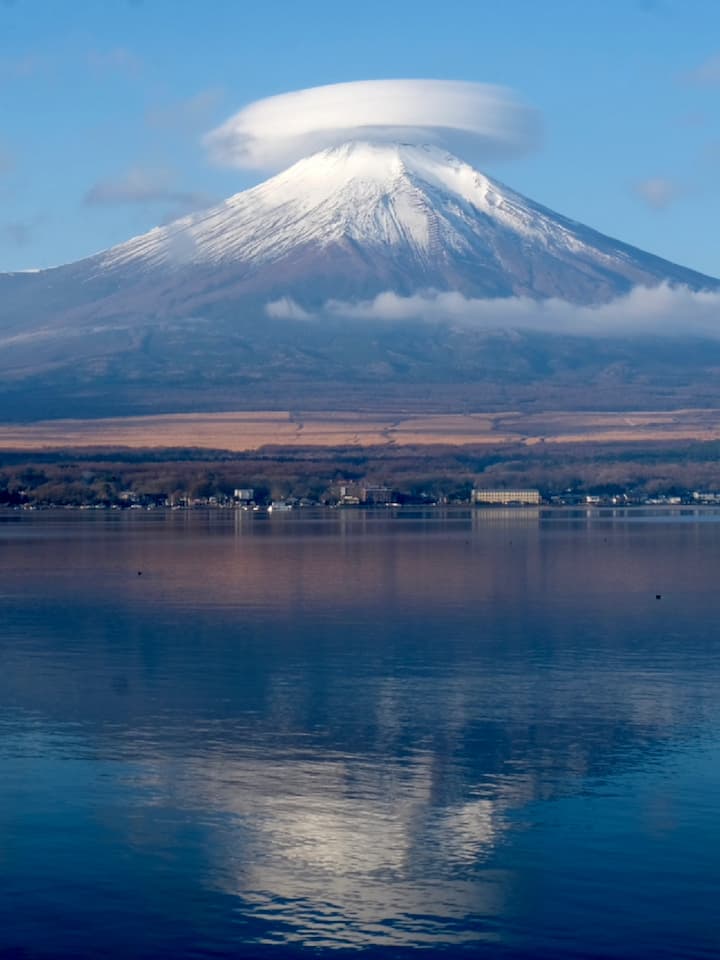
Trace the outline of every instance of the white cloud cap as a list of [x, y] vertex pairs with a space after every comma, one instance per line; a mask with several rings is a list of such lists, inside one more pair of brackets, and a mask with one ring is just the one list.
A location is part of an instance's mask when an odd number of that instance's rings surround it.
[[517, 100], [508, 88], [487, 84], [425, 79], [399, 79], [350, 82], [311, 88], [263, 99], [250, 104], [205, 136], [204, 142], [214, 160], [223, 165], [253, 169], [272, 169], [282, 167], [319, 150], [355, 139], [387, 140], [420, 143], [437, 143], [472, 160], [483, 160], [528, 151], [538, 140], [539, 124], [537, 113]]

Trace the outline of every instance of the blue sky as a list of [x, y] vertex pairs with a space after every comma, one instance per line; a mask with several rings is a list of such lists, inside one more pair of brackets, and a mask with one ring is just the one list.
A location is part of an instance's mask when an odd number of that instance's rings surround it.
[[361, 3], [287, 0], [67, 0], [0, 0], [0, 271], [40, 267], [76, 259], [127, 238], [212, 199], [220, 199], [257, 182], [263, 175], [213, 166], [201, 144], [202, 135], [254, 99], [314, 85], [371, 78], [428, 77], [504, 84], [540, 112], [543, 130], [540, 147], [521, 157], [485, 165], [485, 171], [538, 201], [612, 235], [686, 265], [720, 277], [720, 183], [720, 2], [709, 0], [467, 0], [365, 0]]

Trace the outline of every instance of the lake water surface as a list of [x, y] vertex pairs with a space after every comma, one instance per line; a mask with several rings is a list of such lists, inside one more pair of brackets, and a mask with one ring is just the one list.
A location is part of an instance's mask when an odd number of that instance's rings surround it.
[[275, 516], [229, 511], [186, 513], [5, 513], [0, 523], [0, 956], [23, 958], [380, 957], [717, 958], [720, 954], [720, 514], [713, 511], [422, 511], [305, 511]]

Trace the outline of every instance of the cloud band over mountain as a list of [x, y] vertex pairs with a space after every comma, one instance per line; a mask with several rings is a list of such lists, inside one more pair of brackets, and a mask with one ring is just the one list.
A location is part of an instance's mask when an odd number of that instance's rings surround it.
[[497, 330], [510, 329], [579, 336], [604, 337], [667, 336], [708, 338], [716, 340], [720, 338], [720, 293], [709, 291], [693, 291], [685, 287], [675, 287], [664, 283], [652, 288], [637, 286], [626, 295], [599, 306], [581, 306], [554, 298], [539, 300], [523, 297], [485, 299], [466, 297], [459, 293], [430, 291], [410, 296], [400, 296], [392, 292], [385, 292], [371, 300], [356, 302], [328, 301], [320, 312], [308, 312], [288, 297], [267, 304], [266, 314], [277, 319], [310, 320], [326, 316], [372, 322], [417, 322], [462, 325], [477, 330]]
[[250, 104], [205, 136], [204, 143], [214, 161], [224, 165], [252, 169], [271, 169], [283, 167], [311, 153], [355, 139], [365, 139], [439, 144], [469, 159], [482, 160], [529, 150], [539, 139], [539, 118], [537, 112], [520, 102], [509, 89], [497, 85], [429, 79], [397, 79], [360, 81], [315, 87], [263, 99]]

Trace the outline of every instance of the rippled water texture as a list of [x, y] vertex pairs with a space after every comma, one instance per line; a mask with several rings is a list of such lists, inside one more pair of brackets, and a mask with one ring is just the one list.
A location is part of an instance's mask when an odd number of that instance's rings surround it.
[[720, 956], [720, 660], [718, 578], [720, 516], [713, 513], [466, 511], [406, 515], [334, 511], [266, 516], [227, 511], [191, 514], [5, 514], [0, 520], [0, 956], [34, 958], [266, 957], [323, 956], [426, 956], [687, 958]]

